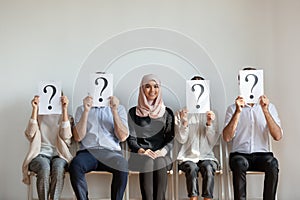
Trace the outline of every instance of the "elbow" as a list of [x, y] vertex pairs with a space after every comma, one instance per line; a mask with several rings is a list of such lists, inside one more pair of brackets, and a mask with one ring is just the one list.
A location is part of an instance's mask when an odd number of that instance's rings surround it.
[[276, 141], [280, 141], [282, 138], [282, 134], [279, 135], [272, 138]]
[[81, 140], [81, 138], [77, 136], [73, 135], [75, 136], [73, 137], [75, 141], [76, 142], [80, 142]]
[[223, 131], [222, 137], [223, 135], [223, 139], [225, 142], [229, 142], [233, 139], [230, 137], [229, 138], [227, 133], [226, 135]]
[[283, 136], [283, 132], [282, 129], [280, 129], [276, 131], [276, 134], [271, 134], [273, 135], [273, 139], [276, 141], [277, 141], [281, 140]]
[[74, 142], [79, 142], [83, 139], [78, 135], [78, 133], [74, 128], [73, 131], [73, 139], [76, 141]]
[[223, 135], [223, 139], [225, 142], [229, 142], [232, 141], [228, 138], [224, 136]]
[[122, 137], [121, 139], [120, 137], [120, 142], [125, 142], [127, 138], [128, 137]]
[[127, 131], [119, 140], [121, 141], [119, 142], [125, 142], [127, 139], [129, 135]]

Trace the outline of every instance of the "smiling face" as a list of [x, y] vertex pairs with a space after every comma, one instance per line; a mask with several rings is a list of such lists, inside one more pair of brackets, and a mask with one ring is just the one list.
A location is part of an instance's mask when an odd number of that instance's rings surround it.
[[143, 84], [143, 89], [144, 93], [146, 96], [148, 101], [154, 101], [158, 96], [160, 88], [158, 84], [154, 81], [152, 80], [150, 81], [144, 85]]

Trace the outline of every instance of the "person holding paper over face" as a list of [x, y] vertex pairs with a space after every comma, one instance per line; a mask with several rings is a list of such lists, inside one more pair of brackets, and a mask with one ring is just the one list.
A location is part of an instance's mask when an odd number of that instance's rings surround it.
[[128, 116], [130, 135], [127, 140], [129, 147], [131, 151], [129, 161], [129, 168], [135, 171], [139, 171], [139, 179], [141, 192], [143, 200], [164, 200], [167, 184], [167, 170], [170, 170], [172, 166], [172, 161], [170, 155], [173, 147], [174, 127], [174, 116], [172, 110], [164, 105], [162, 94], [161, 81], [155, 74], [148, 74], [143, 76], [139, 88], [138, 105], [131, 108], [128, 113]]
[[[214, 181], [214, 176], [218, 166], [218, 160], [216, 159], [212, 150], [220, 135], [217, 130], [217, 126], [215, 118], [215, 114], [212, 110], [205, 113], [189, 113], [187, 109], [183, 108], [175, 114], [175, 138], [181, 145], [178, 154], [177, 159], [179, 162], [179, 169], [185, 172], [188, 197], [192, 200], [197, 200], [199, 195], [198, 182], [198, 173], [200, 172], [202, 176], [202, 197], [206, 200], [213, 199]], [[199, 76], [195, 76], [190, 80], [203, 80], [205, 79]]]
[[128, 169], [128, 164], [122, 153], [120, 143], [126, 140], [129, 134], [127, 120], [127, 114], [124, 106], [119, 104], [119, 99], [114, 96], [109, 96], [109, 106], [95, 107], [93, 103], [94, 101], [92, 96], [88, 96], [83, 99], [83, 104], [77, 108], [75, 118], [75, 127], [73, 128], [74, 140], [80, 143], [80, 149], [70, 164], [69, 170], [71, 183], [76, 196], [77, 200], [88, 200], [88, 189], [85, 174], [91, 171], [107, 171], [113, 174], [111, 186], [111, 200], [122, 200], [127, 183]]
[[[278, 175], [279, 171], [278, 166], [278, 160], [274, 157], [273, 153], [269, 151], [269, 134], [275, 141], [279, 141], [282, 137], [283, 133], [277, 111], [274, 105], [270, 103], [270, 102], [266, 95], [260, 95], [258, 103], [247, 103], [244, 97], [240, 96], [237, 97], [234, 104], [230, 105], [227, 109], [225, 119], [225, 125], [223, 131], [223, 137], [226, 142], [232, 142], [232, 150], [230, 154], [229, 161], [230, 167], [233, 173], [234, 200], [246, 199], [246, 171], [260, 171], [265, 172], [265, 176], [263, 196], [263, 200], [275, 200], [278, 181]], [[242, 70], [248, 70], [250, 72], [257, 69], [253, 68], [245, 68]]]
[[68, 165], [72, 158], [69, 148], [71, 142], [72, 132], [67, 109], [69, 102], [68, 98], [65, 96], [60, 97], [62, 112], [62, 114], [57, 114], [39, 115], [38, 113], [40, 101], [39, 96], [34, 96], [31, 102], [32, 110], [32, 114], [25, 132], [26, 137], [30, 142], [30, 149], [23, 163], [23, 182], [29, 185], [30, 181], [28, 171], [36, 172], [37, 180], [36, 185], [39, 200], [59, 200], [64, 184], [64, 174], [67, 169]]

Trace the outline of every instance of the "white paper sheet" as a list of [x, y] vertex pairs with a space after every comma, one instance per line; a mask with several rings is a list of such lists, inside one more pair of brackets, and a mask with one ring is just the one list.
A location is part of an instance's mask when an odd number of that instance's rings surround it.
[[186, 83], [186, 98], [187, 108], [189, 113], [205, 113], [210, 110], [210, 95], [209, 80], [187, 80]]
[[113, 74], [97, 73], [92, 73], [90, 76], [89, 93], [93, 98], [93, 106], [96, 107], [100, 107], [109, 106], [109, 97], [113, 95]]
[[40, 115], [55, 114], [60, 114], [62, 113], [61, 102], [61, 82], [59, 81], [41, 81], [39, 84], [38, 88], [39, 100], [40, 100], [39, 105], [39, 110], [38, 114]]
[[263, 75], [263, 70], [240, 70], [239, 74], [240, 76], [240, 94], [243, 98], [244, 97], [246, 103], [258, 103], [259, 97], [264, 94]]

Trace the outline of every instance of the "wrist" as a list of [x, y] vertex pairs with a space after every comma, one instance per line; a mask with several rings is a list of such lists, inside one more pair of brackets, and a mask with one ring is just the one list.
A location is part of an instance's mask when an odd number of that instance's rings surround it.
[[66, 107], [62, 107], [62, 113], [67, 113], [67, 108]]
[[85, 107], [83, 111], [83, 113], [87, 114], [89, 112], [90, 108]]
[[235, 112], [235, 115], [239, 115], [242, 111], [242, 109], [241, 108], [237, 108]]
[[146, 151], [142, 148], [140, 148], [139, 150], [138, 148], [138, 153], [142, 154]]
[[32, 110], [33, 112], [37, 112], [38, 111], [38, 107], [34, 106]]
[[112, 112], [117, 112], [118, 110], [117, 106], [112, 106], [111, 108]]

